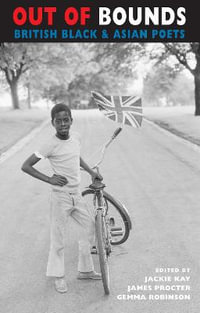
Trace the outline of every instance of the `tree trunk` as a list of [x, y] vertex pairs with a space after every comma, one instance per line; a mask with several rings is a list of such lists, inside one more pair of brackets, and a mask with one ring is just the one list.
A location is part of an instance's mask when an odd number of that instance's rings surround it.
[[196, 54], [196, 60], [197, 62], [196, 67], [194, 72], [194, 76], [195, 92], [195, 115], [198, 116], [200, 115], [200, 54], [198, 54], [200, 53]]
[[17, 80], [12, 81], [9, 85], [10, 85], [11, 92], [11, 96], [12, 100], [13, 109], [20, 109], [19, 102], [18, 93], [17, 86], [18, 88]]
[[195, 115], [198, 116], [200, 115], [200, 73], [199, 75], [195, 75], [194, 79], [195, 87]]
[[26, 87], [27, 85], [27, 98], [28, 108], [31, 109], [31, 92], [30, 83], [27, 83]]

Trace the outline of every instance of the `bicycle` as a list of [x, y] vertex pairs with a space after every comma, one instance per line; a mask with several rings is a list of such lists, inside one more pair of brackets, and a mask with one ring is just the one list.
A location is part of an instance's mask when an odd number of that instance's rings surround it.
[[[125, 206], [108, 193], [104, 191], [105, 185], [102, 181], [96, 179], [89, 187], [89, 188], [82, 192], [82, 196], [86, 198], [87, 196], [89, 202], [93, 202], [95, 213], [95, 222], [97, 245], [97, 249], [98, 253], [103, 285], [106, 296], [110, 293], [110, 285], [109, 270], [108, 259], [112, 251], [111, 245], [118, 245], [124, 243], [128, 239], [130, 231], [132, 227], [132, 223], [127, 210]], [[99, 171], [99, 165], [102, 163], [106, 149], [110, 144], [117, 136], [121, 132], [122, 128], [116, 129], [112, 137], [104, 146], [101, 159], [99, 161], [93, 168]], [[118, 217], [116, 219], [116, 213], [118, 213]], [[120, 236], [119, 240], [115, 239]], [[89, 196], [92, 196], [92, 200]], [[114, 236], [115, 240], [112, 239]]]
[[[132, 224], [128, 211], [125, 206], [125, 205], [120, 202], [120, 201], [116, 199], [110, 194], [104, 190], [103, 191], [103, 195], [106, 208], [106, 215], [108, 216], [111, 234], [111, 245], [119, 245], [123, 243], [128, 239], [130, 232], [132, 228]], [[94, 196], [95, 192], [92, 188], [88, 188], [90, 189], [87, 189], [82, 192], [82, 196], [84, 197], [86, 202], [90, 205], [93, 201]]]

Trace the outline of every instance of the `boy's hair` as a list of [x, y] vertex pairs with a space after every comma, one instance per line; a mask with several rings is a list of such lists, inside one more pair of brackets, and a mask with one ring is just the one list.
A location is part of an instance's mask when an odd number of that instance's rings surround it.
[[55, 116], [55, 114], [62, 111], [66, 111], [69, 115], [72, 120], [72, 117], [71, 110], [66, 104], [62, 103], [59, 103], [55, 105], [51, 110], [51, 117], [52, 121], [54, 120]]

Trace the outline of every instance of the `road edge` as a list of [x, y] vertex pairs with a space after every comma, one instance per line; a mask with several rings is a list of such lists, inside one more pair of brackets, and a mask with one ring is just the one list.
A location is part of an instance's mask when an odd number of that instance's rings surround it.
[[1, 164], [16, 153], [17, 152], [22, 149], [25, 145], [26, 144], [38, 133], [49, 123], [49, 119], [45, 119], [41, 124], [29, 132], [29, 134], [24, 137], [20, 139], [11, 147], [0, 155], [0, 164]]
[[[17, 152], [24, 147], [26, 143], [27, 143], [38, 133], [49, 123], [49, 119], [45, 119], [39, 126], [35, 128], [26, 136], [19, 140], [10, 148], [4, 152], [0, 155], [0, 164], [1, 164]], [[180, 143], [184, 143], [186, 145], [191, 149], [196, 152], [200, 153], [200, 147], [197, 143], [192, 142], [188, 139], [186, 139], [181, 136], [180, 135], [170, 131], [170, 129], [168, 129], [164, 128], [153, 121], [150, 120], [144, 117], [144, 121], [151, 125], [158, 130], [168, 136], [169, 136], [174, 139]]]
[[146, 118], [144, 118], [145, 122], [146, 122], [153, 126], [153, 127], [161, 132], [166, 135], [172, 138], [178, 142], [181, 143], [185, 144], [186, 146], [196, 152], [200, 153], [200, 146], [197, 144], [181, 136], [177, 132], [177, 134], [171, 131], [170, 129], [164, 128], [153, 121], [150, 120]]

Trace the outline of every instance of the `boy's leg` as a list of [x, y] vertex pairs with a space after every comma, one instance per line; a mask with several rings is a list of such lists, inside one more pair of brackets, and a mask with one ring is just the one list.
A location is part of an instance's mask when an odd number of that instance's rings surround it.
[[94, 216], [89, 212], [86, 204], [81, 196], [82, 195], [78, 195], [73, 197], [74, 201], [74, 209], [71, 214], [71, 215], [80, 226], [81, 226], [79, 244], [79, 252], [78, 271], [81, 272], [89, 272], [94, 271], [93, 258], [92, 260], [91, 251], [91, 247], [94, 242], [95, 227]]
[[65, 273], [64, 266], [64, 240], [66, 221], [66, 214], [65, 209], [71, 205], [70, 198], [66, 198], [61, 192], [54, 192], [53, 190], [51, 198], [51, 213], [50, 236], [50, 248], [48, 260], [47, 269], [46, 275], [56, 277], [64, 277]]

